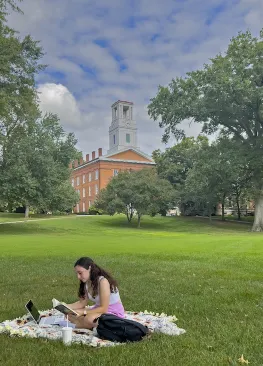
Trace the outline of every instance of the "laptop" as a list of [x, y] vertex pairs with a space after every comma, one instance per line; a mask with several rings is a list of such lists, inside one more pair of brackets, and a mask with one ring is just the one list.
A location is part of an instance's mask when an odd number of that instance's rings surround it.
[[65, 322], [65, 317], [63, 314], [59, 315], [50, 316], [46, 317], [41, 317], [40, 313], [36, 307], [33, 303], [32, 300], [29, 300], [25, 306], [28, 311], [31, 315], [33, 319], [34, 322], [39, 325], [60, 325], [60, 324]]

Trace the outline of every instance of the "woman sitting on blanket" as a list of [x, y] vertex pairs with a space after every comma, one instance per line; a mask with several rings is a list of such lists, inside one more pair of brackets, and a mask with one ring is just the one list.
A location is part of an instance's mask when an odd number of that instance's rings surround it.
[[[78, 291], [79, 301], [72, 304], [68, 304], [69, 307], [76, 311], [79, 315], [77, 316], [73, 315], [69, 315], [69, 320], [76, 325], [77, 328], [84, 328], [91, 329], [97, 326], [96, 318], [97, 318], [104, 313], [113, 314], [122, 318], [124, 317], [124, 309], [120, 297], [116, 280], [111, 275], [94, 263], [92, 259], [88, 257], [82, 257], [75, 263], [74, 268], [80, 283], [79, 289]], [[89, 300], [96, 304], [92, 306], [87, 306]]]

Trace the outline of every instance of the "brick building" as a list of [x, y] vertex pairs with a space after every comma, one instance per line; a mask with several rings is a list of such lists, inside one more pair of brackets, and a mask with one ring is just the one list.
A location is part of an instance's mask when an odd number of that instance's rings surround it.
[[109, 149], [104, 156], [103, 151], [100, 147], [97, 153], [93, 151], [91, 157], [87, 153], [85, 161], [82, 158], [80, 162], [75, 161], [71, 177], [72, 186], [80, 193], [80, 201], [76, 206], [74, 212], [87, 212], [89, 208], [94, 202], [99, 191], [106, 186], [112, 177], [118, 174], [119, 171], [126, 170], [139, 170], [146, 167], [153, 167], [155, 164], [151, 158], [140, 150], [137, 144], [137, 129], [136, 122], [133, 118], [134, 112], [134, 107], [133, 103], [124, 101], [117, 101], [112, 106], [112, 121], [109, 130]]

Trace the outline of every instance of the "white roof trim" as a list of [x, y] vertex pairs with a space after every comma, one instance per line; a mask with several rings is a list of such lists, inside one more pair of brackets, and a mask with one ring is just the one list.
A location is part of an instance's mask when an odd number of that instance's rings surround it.
[[72, 170], [75, 171], [76, 171], [94, 163], [98, 163], [100, 161], [104, 161], [120, 163], [138, 164], [147, 165], [151, 165], [155, 166], [156, 164], [152, 161], [143, 161], [135, 160], [117, 159], [112, 159], [102, 156], [88, 162], [85, 162]]
[[116, 162], [116, 163], [120, 162], [121, 164], [122, 162], [125, 163], [137, 164], [148, 165], [156, 165], [155, 163], [151, 161], [152, 162], [135, 160], [118, 159], [113, 159], [101, 157], [100, 156], [99, 160], [102, 161]]
[[145, 158], [151, 161], [152, 163], [153, 161], [153, 159], [151, 157], [139, 150], [131, 147], [127, 147], [127, 148], [120, 150], [117, 151], [113, 153], [108, 154], [103, 156], [104, 158], [108, 158], [108, 157], [122, 153], [128, 151], [132, 150], [132, 151]]

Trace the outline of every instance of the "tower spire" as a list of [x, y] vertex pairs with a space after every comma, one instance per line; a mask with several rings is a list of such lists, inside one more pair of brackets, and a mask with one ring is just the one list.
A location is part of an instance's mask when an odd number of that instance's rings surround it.
[[138, 149], [137, 142], [137, 128], [135, 120], [133, 119], [134, 113], [134, 104], [131, 102], [119, 100], [112, 105], [112, 120], [111, 124], [109, 128], [109, 148], [108, 153], [114, 153], [127, 148], [131, 148]]

